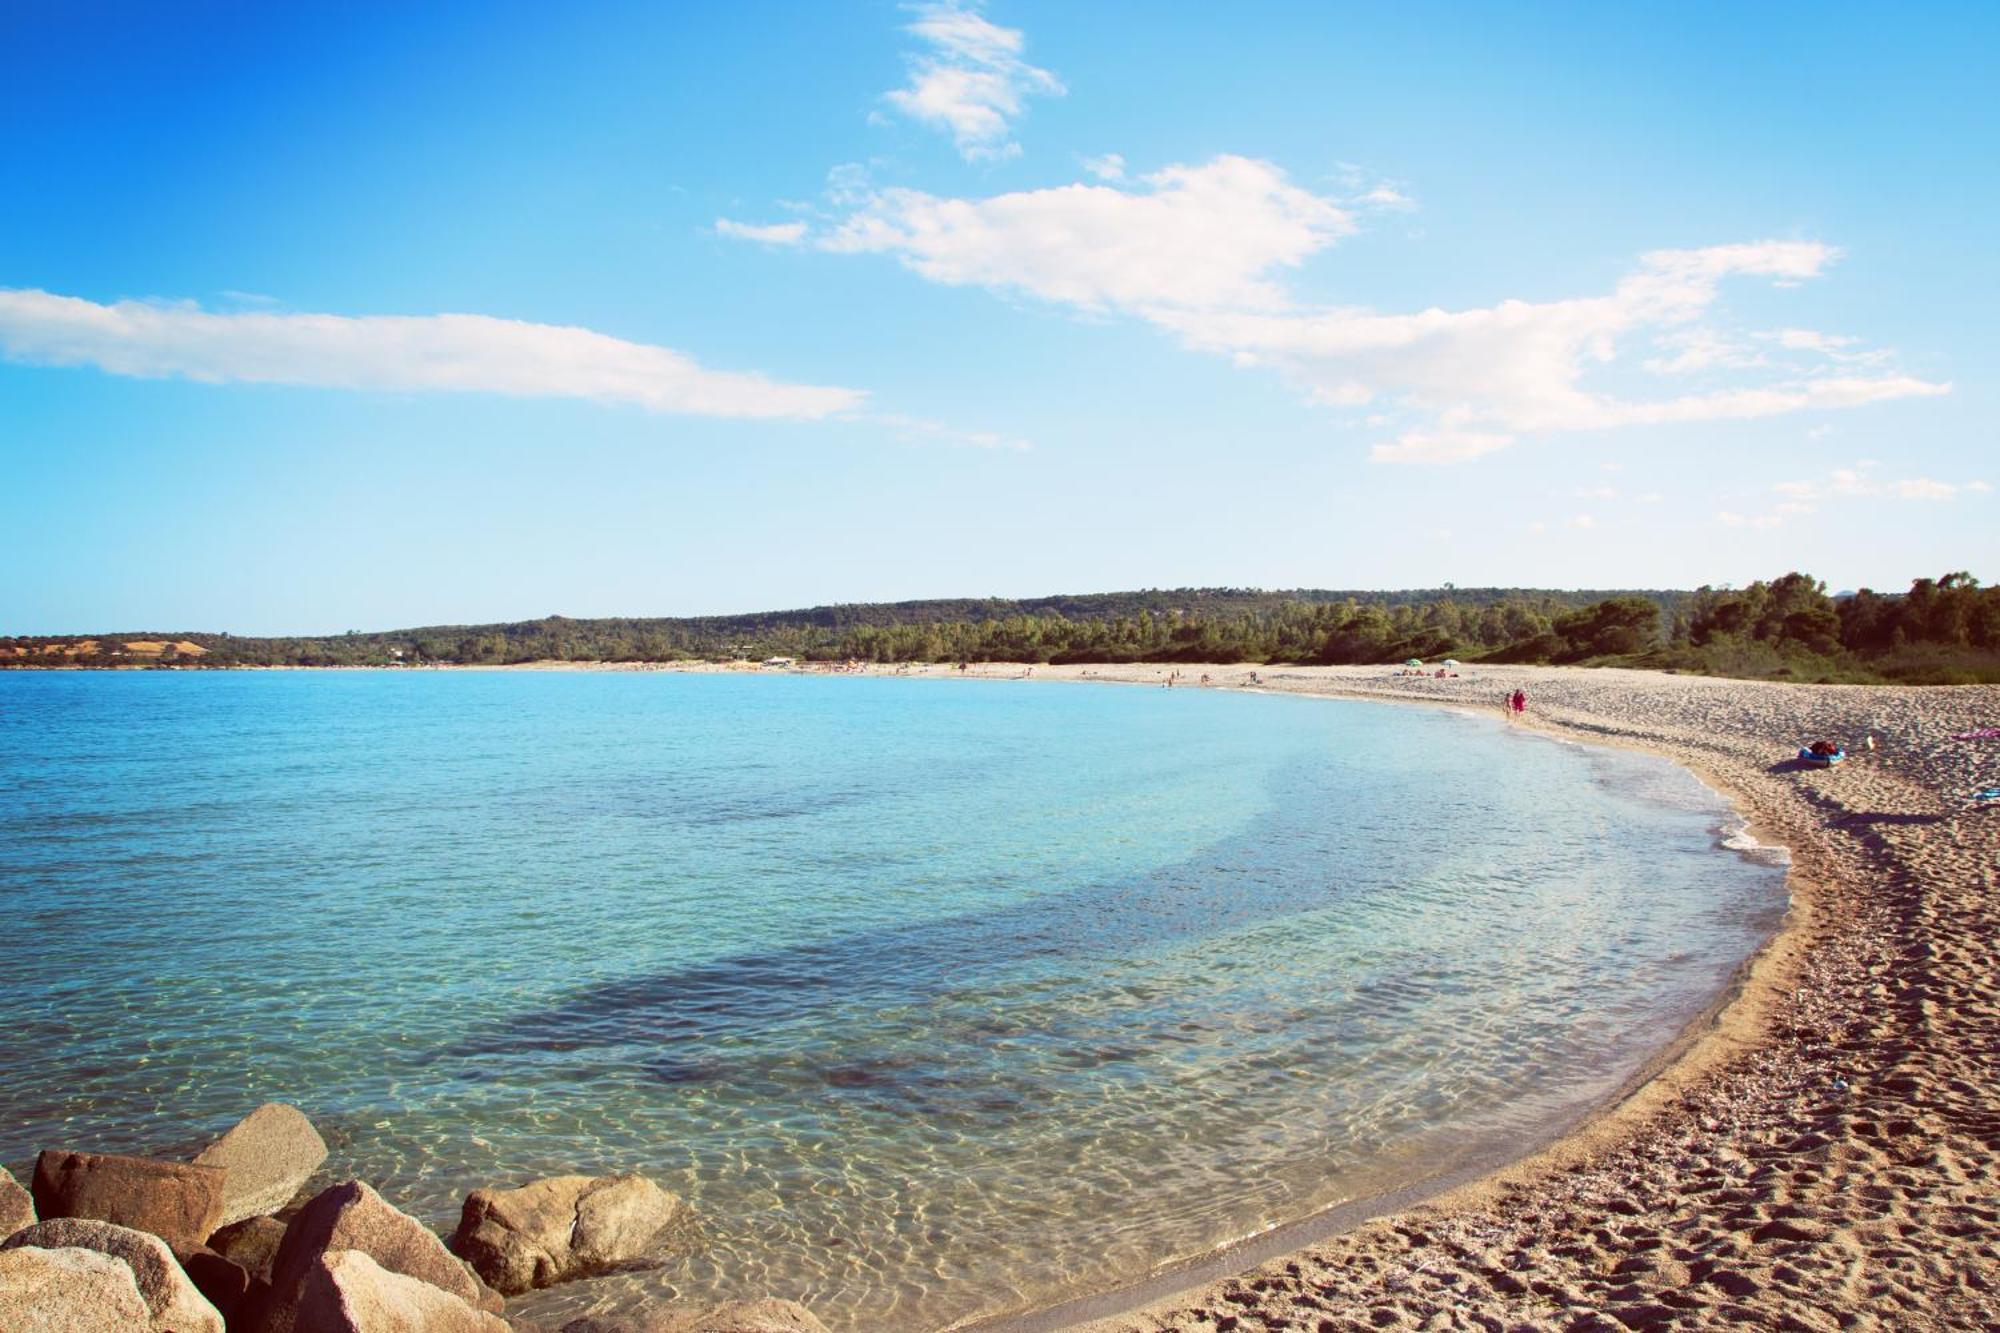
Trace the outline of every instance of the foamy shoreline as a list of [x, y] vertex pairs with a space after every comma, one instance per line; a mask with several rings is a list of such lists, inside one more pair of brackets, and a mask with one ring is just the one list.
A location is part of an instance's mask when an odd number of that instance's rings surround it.
[[[1267, 1260], [1255, 1245], [1219, 1256], [1250, 1270], [1218, 1281], [1190, 1269], [1003, 1325], [1119, 1333], [1239, 1329], [1966, 1328], [2000, 1326], [1999, 1114], [1990, 1105], [2000, 1078], [2000, 987], [1989, 961], [1999, 931], [2000, 810], [1966, 798], [2000, 779], [2000, 742], [1954, 742], [1950, 734], [2000, 722], [2000, 687], [1802, 686], [1611, 669], [1462, 666], [1457, 677], [1397, 676], [1395, 668], [981, 664], [863, 668], [865, 674], [1111, 682], [1145, 686], [1235, 688], [1492, 709], [1517, 687], [1530, 697], [1523, 725], [1578, 740], [1640, 748], [1680, 762], [1736, 803], [1755, 839], [1790, 850], [1792, 911], [1734, 988], [1611, 1105], [1542, 1151], [1423, 1201], [1392, 1197], [1372, 1220], [1327, 1219], [1329, 1234], [1313, 1234], [1312, 1219], [1273, 1234], [1297, 1247]], [[1804, 770], [1789, 761], [1799, 744], [1824, 736], [1849, 743], [1856, 757], [1834, 770]], [[694, 664], [615, 669], [719, 670]]]

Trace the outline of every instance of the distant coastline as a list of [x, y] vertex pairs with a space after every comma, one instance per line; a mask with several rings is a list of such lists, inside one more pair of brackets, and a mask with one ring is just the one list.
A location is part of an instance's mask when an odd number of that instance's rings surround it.
[[1612, 591], [1453, 587], [1394, 591], [1186, 589], [1062, 596], [1027, 600], [975, 599], [829, 606], [718, 617], [572, 619], [555, 615], [532, 621], [265, 638], [191, 632], [0, 637], [0, 665], [133, 667], [529, 665], [549, 661], [649, 664], [697, 661], [745, 666], [775, 658], [822, 665], [1007, 662], [1027, 664], [1178, 664], [1225, 661], [1301, 667], [1450, 660], [1491, 664], [1610, 665], [1733, 677], [1835, 683], [1967, 684], [2000, 682], [2000, 591], [1961, 571], [1913, 581], [1907, 593], [1828, 593], [1823, 583], [1796, 572], [1741, 588]]

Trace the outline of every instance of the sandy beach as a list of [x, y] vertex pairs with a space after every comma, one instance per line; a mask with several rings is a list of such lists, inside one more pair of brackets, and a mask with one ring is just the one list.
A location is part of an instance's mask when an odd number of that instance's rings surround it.
[[[1801, 686], [1582, 668], [1464, 667], [1456, 678], [1397, 676], [1392, 668], [1035, 667], [1034, 679], [1082, 679], [1199, 688], [1251, 688], [1494, 709], [1517, 687], [1530, 697], [1524, 725], [1583, 740], [1635, 746], [1673, 757], [1731, 796], [1759, 838], [1791, 848], [1793, 911], [1732, 996], [1685, 1036], [1651, 1076], [1554, 1147], [1478, 1181], [1223, 1279], [1121, 1314], [1074, 1324], [1060, 1311], [1051, 1322], [1106, 1333], [1200, 1330], [1775, 1328], [1965, 1329], [2000, 1326], [2000, 1205], [1994, 1175], [2000, 1152], [2000, 984], [1992, 969], [2000, 810], [1966, 800], [2000, 776], [2000, 741], [1953, 741], [1951, 735], [2000, 720], [2000, 686], [1939, 689]], [[1788, 762], [1798, 744], [1824, 735], [1857, 748], [1850, 762], [1823, 772]], [[974, 665], [965, 675], [1021, 676], [1022, 666]]]

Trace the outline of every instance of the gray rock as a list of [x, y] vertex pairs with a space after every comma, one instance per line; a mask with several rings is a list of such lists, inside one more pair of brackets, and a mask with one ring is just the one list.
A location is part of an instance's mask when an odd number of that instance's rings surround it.
[[563, 1176], [536, 1181], [516, 1189], [475, 1191], [467, 1197], [451, 1246], [494, 1289], [512, 1296], [644, 1257], [663, 1231], [686, 1216], [686, 1207], [678, 1197], [638, 1174], [595, 1177]]
[[4, 1167], [0, 1167], [0, 1239], [32, 1224], [37, 1220], [32, 1196]]
[[130, 1333], [151, 1328], [151, 1316], [130, 1268], [118, 1260], [90, 1249], [21, 1247], [0, 1252], [0, 1328], [10, 1333]]
[[387, 1271], [423, 1282], [476, 1308], [495, 1301], [465, 1264], [451, 1254], [441, 1240], [417, 1221], [386, 1203], [372, 1188], [357, 1180], [331, 1187], [313, 1198], [292, 1220], [273, 1263], [264, 1333], [292, 1333], [304, 1327], [301, 1321], [306, 1286], [323, 1258], [343, 1249], [359, 1252]]
[[253, 1278], [268, 1283], [271, 1279], [275, 1259], [287, 1232], [287, 1224], [274, 1217], [253, 1217], [223, 1228], [209, 1237], [207, 1247], [240, 1267]]
[[198, 1244], [216, 1229], [221, 1213], [225, 1173], [219, 1168], [128, 1156], [47, 1150], [38, 1157], [32, 1187], [36, 1211], [41, 1219], [88, 1218], [148, 1232], [172, 1243]]
[[423, 1281], [384, 1269], [366, 1254], [356, 1250], [336, 1250], [317, 1257], [307, 1275], [301, 1295], [297, 1333], [512, 1333], [505, 1321]]
[[224, 1321], [219, 1311], [201, 1294], [164, 1241], [152, 1234], [105, 1222], [75, 1218], [58, 1218], [37, 1223], [0, 1242], [0, 1252], [29, 1247], [46, 1250], [81, 1249], [103, 1254], [128, 1266], [151, 1320], [141, 1327], [160, 1333], [224, 1333]]
[[224, 1185], [222, 1226], [276, 1211], [291, 1201], [329, 1155], [326, 1144], [302, 1112], [288, 1104], [268, 1103], [257, 1108], [194, 1158], [194, 1164], [225, 1169], [228, 1174]]

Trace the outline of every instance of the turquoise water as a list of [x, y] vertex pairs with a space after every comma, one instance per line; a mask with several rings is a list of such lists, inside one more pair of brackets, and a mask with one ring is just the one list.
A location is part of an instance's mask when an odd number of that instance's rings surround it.
[[192, 1145], [266, 1098], [304, 1106], [334, 1146], [329, 1172], [361, 1176], [442, 1229], [468, 1189], [565, 1171], [644, 1170], [697, 1205], [702, 1235], [660, 1268], [573, 1285], [517, 1304], [551, 1319], [661, 1295], [776, 1294], [807, 1300], [834, 1328], [916, 1329], [1031, 1306], [1141, 1275], [1151, 1264], [1517, 1145], [1606, 1095], [1708, 999], [1782, 911], [1782, 872], [1718, 848], [1731, 820], [1715, 795], [1663, 760], [1550, 742], [1485, 718], [1367, 703], [1054, 683], [604, 673], [0, 673], [0, 1089], [0, 1160], [20, 1168], [47, 1145], [158, 1153]]

